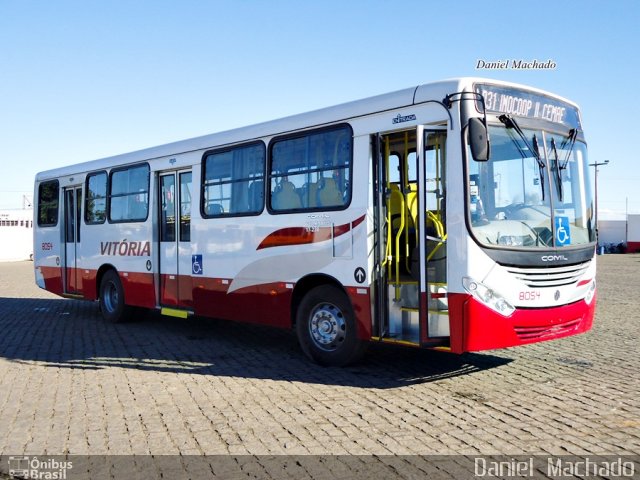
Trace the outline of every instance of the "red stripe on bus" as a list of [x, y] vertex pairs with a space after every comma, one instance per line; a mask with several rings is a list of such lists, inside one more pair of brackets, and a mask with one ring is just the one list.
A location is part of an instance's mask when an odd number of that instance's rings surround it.
[[[292, 227], [276, 230], [263, 239], [257, 248], [257, 250], [268, 248], [284, 246], [301, 245], [309, 244], [328, 240], [332, 238], [332, 227], [326, 226], [321, 226], [315, 231], [310, 231], [309, 227]], [[333, 227], [333, 239], [350, 231], [364, 221], [365, 217], [364, 215], [354, 221], [349, 223]]]

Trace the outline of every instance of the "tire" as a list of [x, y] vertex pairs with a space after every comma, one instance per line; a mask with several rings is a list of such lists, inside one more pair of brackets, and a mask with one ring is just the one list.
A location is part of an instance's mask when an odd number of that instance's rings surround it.
[[351, 304], [349, 300], [342, 290], [332, 285], [322, 285], [312, 289], [304, 296], [298, 308], [296, 319], [296, 329], [299, 342], [302, 349], [309, 358], [320, 365], [329, 366], [344, 366], [356, 362], [364, 353], [367, 343], [358, 338], [355, 318]]
[[115, 270], [109, 270], [103, 275], [100, 285], [99, 303], [101, 312], [104, 319], [112, 323], [118, 323], [128, 321], [132, 312], [132, 307], [126, 306], [124, 291], [119, 276]]

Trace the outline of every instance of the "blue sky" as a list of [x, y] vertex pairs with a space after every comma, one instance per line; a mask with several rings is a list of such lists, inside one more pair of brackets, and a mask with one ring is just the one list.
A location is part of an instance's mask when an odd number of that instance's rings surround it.
[[[640, 93], [634, 83], [640, 72], [637, 52], [640, 47], [640, 1], [493, 1], [477, 2], [338, 0], [307, 2], [283, 0], [259, 1], [150, 0], [74, 1], [0, 0], [0, 209], [22, 207], [22, 194], [31, 195], [34, 174], [41, 170], [130, 151], [289, 115], [450, 77], [476, 75], [533, 85], [564, 96], [580, 104], [591, 161], [611, 160], [599, 173], [599, 200], [602, 219], [611, 211], [624, 212], [627, 198], [630, 212], [640, 213], [640, 160], [634, 144], [639, 136]], [[475, 70], [477, 60], [552, 60], [558, 65], [554, 70]]]

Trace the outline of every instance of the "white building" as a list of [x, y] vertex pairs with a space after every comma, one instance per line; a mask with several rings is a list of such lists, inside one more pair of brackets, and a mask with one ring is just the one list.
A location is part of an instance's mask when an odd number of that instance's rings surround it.
[[628, 225], [627, 229], [628, 241], [628, 247], [627, 251], [630, 253], [635, 253], [640, 252], [640, 214], [628, 214]]
[[4, 262], [9, 261], [19, 261], [32, 259], [33, 253], [33, 209], [16, 209], [14, 210], [0, 210], [0, 261]]
[[600, 220], [598, 224], [599, 244], [603, 246], [612, 244], [616, 246], [619, 244], [627, 244], [627, 253], [640, 253], [640, 214], [629, 214], [626, 220], [622, 219]]
[[626, 220], [600, 220], [598, 223], [599, 245], [605, 245], [612, 244], [617, 245], [626, 241]]

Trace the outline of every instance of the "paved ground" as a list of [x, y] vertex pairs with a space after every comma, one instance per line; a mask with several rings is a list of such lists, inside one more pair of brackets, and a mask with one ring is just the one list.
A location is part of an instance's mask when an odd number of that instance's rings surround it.
[[344, 369], [322, 368], [309, 363], [299, 349], [292, 333], [210, 320], [180, 320], [154, 316], [138, 323], [113, 325], [102, 322], [95, 304], [61, 299], [37, 289], [32, 282], [32, 263], [0, 264], [0, 455], [111, 454], [405, 454], [640, 454], [640, 255], [607, 255], [599, 258], [599, 305], [594, 329], [586, 335], [530, 346], [459, 357], [437, 352], [377, 347], [370, 349], [362, 364]]

